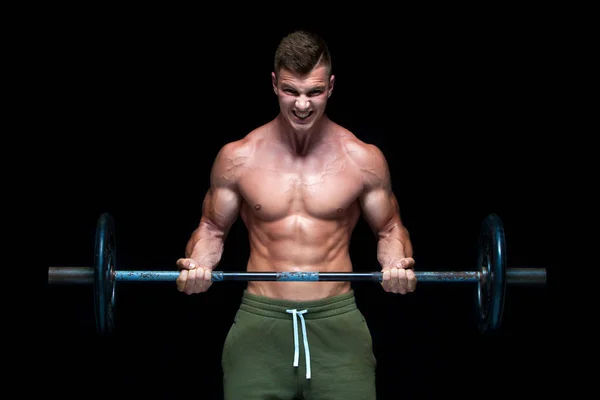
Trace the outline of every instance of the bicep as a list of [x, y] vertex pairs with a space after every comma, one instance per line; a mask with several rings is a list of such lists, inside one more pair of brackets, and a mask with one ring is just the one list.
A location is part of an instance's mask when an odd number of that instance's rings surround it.
[[355, 156], [359, 163], [363, 179], [363, 192], [359, 199], [363, 215], [372, 230], [380, 239], [379, 244], [397, 240], [401, 243], [405, 256], [412, 256], [412, 247], [407, 229], [402, 223], [398, 201], [392, 189], [390, 171], [386, 160], [382, 152], [376, 146], [364, 146], [363, 151], [356, 151]]
[[367, 192], [361, 199], [361, 204], [365, 220], [367, 221], [373, 232], [379, 239], [382, 244], [381, 240], [398, 239], [402, 247], [404, 256], [408, 257], [412, 257], [413, 253], [412, 244], [408, 230], [404, 226], [400, 217], [399, 205], [395, 196], [391, 190], [381, 188]]
[[226, 186], [214, 186], [209, 189], [204, 199], [202, 214], [202, 219], [204, 223], [211, 225], [211, 227], [226, 234], [237, 218], [241, 204], [241, 197], [234, 189]]
[[360, 202], [364, 217], [367, 222], [373, 231], [378, 234], [399, 223], [399, 208], [397, 200], [390, 188], [386, 187], [371, 189], [361, 196]]
[[206, 224], [208, 228], [219, 233], [227, 234], [230, 228], [237, 218], [242, 201], [242, 197], [239, 191], [239, 179], [246, 157], [243, 156], [239, 143], [229, 143], [222, 148], [217, 155], [213, 164], [210, 175], [210, 186], [203, 201], [202, 212], [202, 222]]
[[210, 223], [219, 229], [226, 233], [237, 218], [242, 201], [241, 195], [239, 191], [239, 179], [243, 169], [247, 157], [239, 143], [234, 142], [226, 145], [220, 150], [216, 157], [211, 170], [210, 179], [210, 187], [205, 197], [203, 205], [203, 219]]
[[240, 203], [241, 202], [235, 192], [227, 188], [217, 188], [211, 187], [205, 195], [202, 206], [202, 216], [199, 224], [192, 234], [186, 246], [186, 257], [192, 257], [193, 252], [197, 243], [204, 239], [216, 239], [220, 241], [224, 241], [233, 223], [237, 217]]
[[399, 223], [399, 208], [397, 200], [392, 190], [390, 171], [386, 159], [380, 149], [372, 145], [364, 146], [360, 152], [355, 153], [361, 156], [358, 158], [363, 180], [363, 192], [360, 198], [360, 202], [364, 217], [372, 229], [376, 233], [381, 233], [389, 227]]

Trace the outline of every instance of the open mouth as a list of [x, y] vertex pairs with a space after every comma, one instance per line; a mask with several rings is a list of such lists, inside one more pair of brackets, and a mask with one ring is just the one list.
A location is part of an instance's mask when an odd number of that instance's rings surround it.
[[312, 115], [312, 111], [301, 112], [297, 111], [292, 111], [295, 117], [300, 120], [302, 121], [307, 119]]

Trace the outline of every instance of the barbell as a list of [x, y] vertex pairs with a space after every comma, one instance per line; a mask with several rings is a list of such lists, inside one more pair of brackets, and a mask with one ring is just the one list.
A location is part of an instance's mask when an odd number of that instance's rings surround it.
[[[497, 214], [489, 214], [484, 219], [480, 228], [476, 269], [472, 271], [415, 271], [418, 283], [476, 283], [476, 312], [479, 332], [483, 333], [496, 330], [501, 326], [504, 308], [507, 284], [544, 285], [546, 281], [546, 268], [507, 268], [505, 235], [502, 222]], [[108, 213], [102, 213], [97, 219], [93, 267], [50, 266], [48, 273], [48, 284], [93, 284], [96, 328], [99, 334], [104, 335], [112, 333], [114, 328], [116, 282], [149, 281], [175, 281], [179, 275], [179, 271], [163, 271], [117, 270], [116, 265], [116, 244], [114, 218]], [[231, 281], [300, 281], [304, 282], [325, 281], [382, 281], [382, 272], [234, 272], [212, 271], [212, 282]]]

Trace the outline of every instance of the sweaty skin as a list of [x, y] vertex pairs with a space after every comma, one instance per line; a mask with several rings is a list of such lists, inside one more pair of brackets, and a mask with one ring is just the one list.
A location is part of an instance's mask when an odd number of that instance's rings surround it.
[[[306, 76], [298, 76], [283, 69], [278, 78], [273, 74], [273, 88], [279, 99], [281, 112], [275, 119], [251, 132], [240, 140], [226, 144], [217, 154], [211, 173], [211, 186], [204, 199], [202, 219], [186, 245], [186, 257], [177, 261], [181, 272], [177, 282], [178, 290], [190, 294], [206, 291], [210, 286], [210, 273], [220, 261], [228, 231], [240, 215], [249, 232], [250, 252], [247, 267], [248, 272], [312, 271], [327, 272], [350, 272], [354, 269], [348, 253], [352, 232], [362, 214], [378, 237], [377, 258], [384, 272], [384, 290], [398, 293], [414, 292], [416, 281], [413, 270], [412, 248], [408, 232], [401, 222], [398, 204], [392, 190], [387, 162], [378, 147], [362, 142], [349, 131], [329, 119], [324, 113], [325, 105], [333, 87], [333, 75], [329, 81], [323, 68], [317, 68]], [[299, 301], [320, 299], [348, 292], [351, 288], [350, 282], [287, 282], [260, 281], [248, 283], [247, 289], [250, 293], [275, 298]]]

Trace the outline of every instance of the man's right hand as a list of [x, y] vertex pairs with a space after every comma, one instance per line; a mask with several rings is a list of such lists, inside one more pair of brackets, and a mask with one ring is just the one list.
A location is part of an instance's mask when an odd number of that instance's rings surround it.
[[180, 271], [180, 274], [176, 281], [177, 289], [181, 292], [183, 292], [189, 295], [192, 294], [201, 293], [207, 291], [212, 284], [212, 273], [211, 269], [201, 267], [198, 262], [190, 258], [179, 258], [176, 264]]

